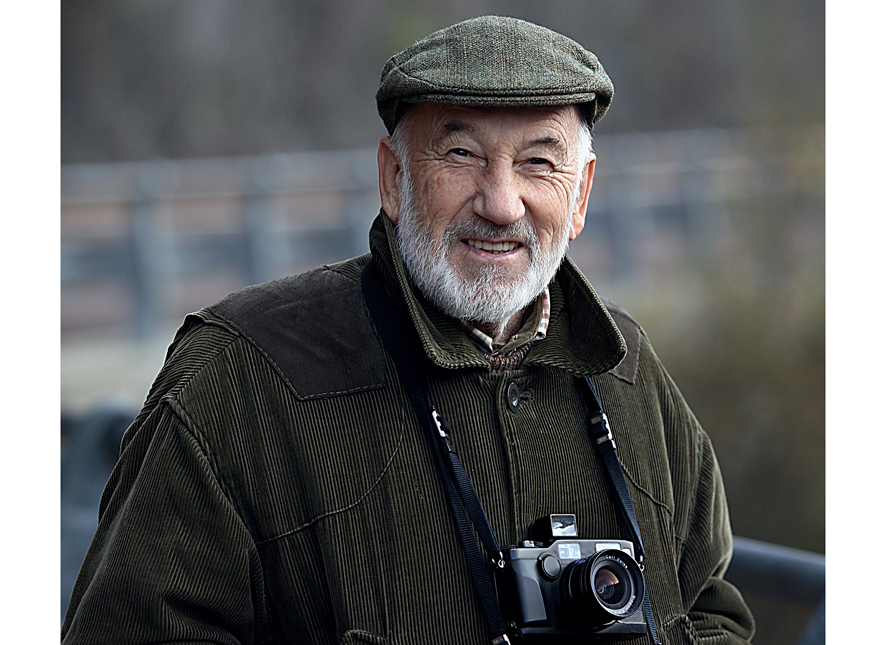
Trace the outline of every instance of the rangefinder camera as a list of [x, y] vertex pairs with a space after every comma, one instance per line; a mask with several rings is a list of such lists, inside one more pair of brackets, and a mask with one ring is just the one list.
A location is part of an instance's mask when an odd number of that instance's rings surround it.
[[549, 639], [556, 636], [590, 636], [617, 637], [646, 633], [647, 629], [642, 608], [645, 591], [643, 572], [634, 557], [634, 545], [628, 541], [612, 539], [578, 539], [575, 515], [548, 515], [534, 523], [530, 539], [518, 546], [503, 547], [503, 566], [496, 567], [496, 585], [501, 607], [510, 632], [517, 639], [529, 642]]

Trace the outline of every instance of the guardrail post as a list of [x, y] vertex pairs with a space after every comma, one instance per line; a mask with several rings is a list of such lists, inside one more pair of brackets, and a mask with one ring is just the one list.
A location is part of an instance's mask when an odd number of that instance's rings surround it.
[[369, 198], [376, 185], [377, 178], [375, 165], [364, 163], [363, 156], [355, 156], [352, 160], [350, 165], [349, 180], [352, 184], [352, 188], [348, 192], [346, 211], [347, 224], [349, 234], [350, 256], [360, 255], [368, 251], [368, 232], [371, 222], [377, 214], [376, 202]]
[[135, 309], [133, 322], [136, 334], [140, 338], [147, 338], [158, 325], [162, 284], [158, 277], [164, 268], [159, 254], [161, 246], [156, 215], [157, 187], [153, 177], [141, 176], [136, 181], [135, 194], [129, 219], [129, 238], [132, 260], [130, 276], [135, 303]]
[[246, 185], [243, 194], [243, 229], [246, 271], [246, 277], [249, 284], [256, 284], [265, 282], [280, 276], [280, 267], [283, 263], [280, 240], [272, 232], [269, 220], [272, 189], [271, 184], [271, 170], [268, 162], [262, 163], [257, 161], [249, 165]]

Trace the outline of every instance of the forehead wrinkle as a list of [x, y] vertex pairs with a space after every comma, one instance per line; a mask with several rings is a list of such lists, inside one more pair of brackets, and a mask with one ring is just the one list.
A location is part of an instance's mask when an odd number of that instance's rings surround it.
[[475, 130], [473, 125], [460, 119], [452, 119], [445, 122], [442, 126], [442, 130], [445, 135], [462, 131], [474, 132]]
[[[447, 145], [450, 139], [466, 136], [471, 139], [479, 137], [484, 138], [486, 123], [475, 123], [475, 113], [495, 115], [501, 113], [507, 114], [508, 110], [488, 110], [484, 112], [478, 109], [470, 110], [464, 108], [431, 104], [417, 106], [404, 116], [409, 117], [418, 117], [420, 113], [426, 125], [420, 129], [425, 130], [424, 143], [432, 148], [442, 145]], [[523, 142], [512, 141], [513, 145], [525, 151], [536, 145], [548, 150], [559, 158], [560, 162], [566, 162], [572, 157], [573, 139], [568, 122], [570, 114], [562, 108], [556, 111], [548, 110], [553, 118], [542, 124], [526, 124]], [[544, 131], [532, 133], [535, 125], [541, 125]], [[578, 109], [570, 105], [571, 110], [578, 117]], [[469, 112], [465, 116], [459, 112]], [[416, 128], [410, 127], [410, 132]]]
[[[456, 119], [445, 122], [440, 129], [440, 134], [435, 141], [443, 141], [455, 134], [464, 132], [470, 134], [475, 134], [477, 130], [474, 125], [459, 119]], [[566, 154], [566, 148], [561, 138], [551, 135], [546, 135], [531, 140], [524, 146], [528, 149], [536, 146], [549, 149], [553, 152], [559, 154]]]

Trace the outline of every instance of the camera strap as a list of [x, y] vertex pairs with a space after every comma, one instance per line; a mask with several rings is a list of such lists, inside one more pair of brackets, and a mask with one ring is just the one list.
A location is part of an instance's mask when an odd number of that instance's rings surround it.
[[474, 533], [475, 528], [490, 557], [501, 559], [500, 547], [473, 486], [448, 437], [449, 427], [430, 402], [425, 374], [416, 358], [419, 354], [410, 339], [415, 337], [386, 292], [381, 277], [371, 261], [362, 272], [361, 281], [368, 308], [383, 341], [396, 366], [402, 384], [423, 427], [427, 430], [444, 487], [469, 566], [474, 584], [487, 620], [492, 645], [510, 643], [492, 579], [486, 566]]
[[[638, 561], [641, 565], [641, 570], [645, 568], [645, 552], [636, 515], [622, 466], [618, 458], [616, 447], [607, 418], [602, 409], [597, 391], [591, 379], [585, 378], [587, 400], [591, 415], [589, 434], [602, 460], [617, 500], [617, 518], [622, 536], [634, 543]], [[658, 645], [659, 641], [649, 598], [648, 585], [644, 585], [643, 609], [650, 635], [654, 643]]]

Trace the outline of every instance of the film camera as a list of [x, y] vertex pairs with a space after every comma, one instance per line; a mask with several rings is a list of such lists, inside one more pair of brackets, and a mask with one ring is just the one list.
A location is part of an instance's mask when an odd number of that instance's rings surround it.
[[575, 515], [551, 515], [537, 520], [530, 532], [532, 540], [523, 542], [520, 547], [506, 547], [502, 549], [504, 565], [496, 569], [496, 584], [502, 611], [514, 636], [528, 641], [559, 635], [604, 635], [615, 637], [646, 633], [647, 629], [643, 613], [645, 583], [642, 570], [634, 558], [634, 547], [631, 542], [622, 540], [578, 539]]

